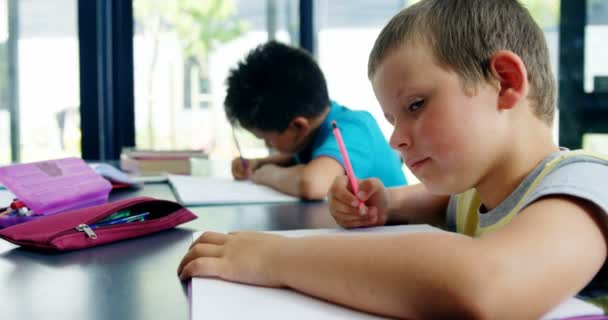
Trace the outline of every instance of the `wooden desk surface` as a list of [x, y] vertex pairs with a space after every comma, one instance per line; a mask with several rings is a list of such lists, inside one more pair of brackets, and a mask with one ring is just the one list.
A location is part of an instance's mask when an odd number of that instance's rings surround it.
[[[48, 254], [25, 250], [0, 239], [0, 314], [2, 319], [143, 319], [189, 319], [189, 306], [187, 298], [187, 285], [178, 279], [176, 271], [179, 262], [191, 242], [192, 232], [204, 229], [224, 231], [235, 230], [281, 230], [336, 227], [324, 201], [293, 204], [273, 204], [201, 207], [189, 208], [200, 217], [175, 229], [152, 235], [89, 249], [64, 253]], [[168, 184], [148, 184], [140, 190], [124, 190], [112, 193], [111, 200], [141, 195], [171, 200], [176, 200]]]

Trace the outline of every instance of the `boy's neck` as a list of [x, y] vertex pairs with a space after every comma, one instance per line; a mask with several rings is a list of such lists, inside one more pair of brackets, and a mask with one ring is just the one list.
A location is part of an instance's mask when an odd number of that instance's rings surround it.
[[330, 107], [328, 106], [321, 114], [315, 117], [311, 118], [309, 118], [310, 128], [309, 132], [307, 135], [303, 144], [303, 150], [306, 149], [311, 146], [314, 141], [314, 139], [318, 130], [325, 120], [328, 115], [330, 111]]
[[330, 111], [330, 105], [328, 105], [321, 114], [313, 118], [311, 118], [311, 130], [312, 132], [316, 132], [323, 123], [327, 117]]
[[515, 134], [510, 145], [506, 147], [502, 155], [496, 160], [496, 164], [476, 187], [484, 206], [489, 210], [496, 208], [501, 202], [505, 200], [534, 169], [540, 162], [552, 153], [559, 151], [559, 147], [553, 143], [552, 132], [551, 128], [544, 126], [532, 126], [532, 130], [521, 131]]

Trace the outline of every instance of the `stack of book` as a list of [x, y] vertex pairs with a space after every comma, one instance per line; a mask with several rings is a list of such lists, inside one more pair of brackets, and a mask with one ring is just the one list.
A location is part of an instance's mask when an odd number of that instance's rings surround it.
[[136, 175], [156, 173], [191, 174], [191, 158], [207, 158], [207, 154], [201, 150], [150, 150], [124, 149], [121, 154], [120, 165], [121, 169], [125, 171]]

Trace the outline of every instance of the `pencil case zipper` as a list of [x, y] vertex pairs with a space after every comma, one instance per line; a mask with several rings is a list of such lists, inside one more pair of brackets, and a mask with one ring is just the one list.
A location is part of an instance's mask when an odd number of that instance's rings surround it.
[[[133, 222], [122, 224], [103, 226], [96, 228], [97, 232], [93, 231], [90, 225], [114, 213], [134, 206], [141, 203], [152, 202], [160, 203], [169, 201], [145, 199], [138, 199], [137, 201], [129, 202], [96, 215], [82, 223], [75, 224], [75, 226], [69, 229], [59, 232], [48, 239], [45, 243], [50, 244], [62, 237], [79, 233], [84, 232], [87, 237], [96, 240], [98, 236], [97, 233], [105, 231], [119, 228], [123, 230], [134, 229], [140, 229], [142, 225], [149, 225], [169, 222], [180, 218], [182, 214], [175, 214], [178, 212], [183, 210], [185, 211], [183, 207], [179, 207], [174, 211], [164, 216], [145, 221]], [[187, 215], [187, 212], [182, 213]], [[170, 217], [172, 219], [166, 219]]]
[[[90, 238], [94, 240], [98, 238], [97, 233], [103, 234], [103, 232], [110, 231], [114, 229], [120, 229], [121, 231], [132, 230], [137, 230], [141, 229], [143, 225], [153, 225], [159, 224], [161, 220], [163, 223], [170, 222], [174, 220], [177, 220], [182, 216], [172, 213], [168, 215], [160, 218], [156, 218], [151, 220], [135, 222], [131, 222], [124, 224], [119, 224], [106, 226], [96, 227], [97, 232], [92, 229], [89, 224], [80, 224], [74, 228], [78, 232], [83, 232]], [[62, 234], [56, 236], [48, 241], [50, 243], [63, 236], [70, 235], [77, 233], [73, 230], [67, 230]], [[171, 219], [166, 219], [170, 216], [172, 216]]]

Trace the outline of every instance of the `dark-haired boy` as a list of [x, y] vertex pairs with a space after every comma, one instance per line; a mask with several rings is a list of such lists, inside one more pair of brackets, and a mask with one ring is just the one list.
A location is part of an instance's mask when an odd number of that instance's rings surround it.
[[406, 183], [398, 156], [390, 147], [374, 119], [368, 112], [351, 110], [329, 99], [324, 75], [313, 58], [306, 51], [272, 41], [254, 48], [231, 72], [227, 80], [228, 91], [225, 101], [225, 111], [230, 122], [241, 126], [255, 135], [279, 153], [266, 158], [243, 160], [237, 157], [232, 163], [232, 173], [236, 179], [251, 179], [257, 183], [267, 185], [285, 193], [307, 199], [323, 199], [336, 176], [344, 174], [342, 157], [331, 131], [331, 121], [336, 120], [340, 126], [353, 168], [358, 178], [376, 177], [389, 186], [400, 186]]

